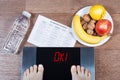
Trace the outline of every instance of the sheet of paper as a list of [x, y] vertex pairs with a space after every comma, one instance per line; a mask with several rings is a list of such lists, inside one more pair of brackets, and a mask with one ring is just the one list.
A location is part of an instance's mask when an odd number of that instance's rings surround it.
[[70, 33], [70, 29], [69, 27], [57, 22], [47, 18], [43, 16], [39, 15], [37, 19], [33, 29], [28, 39], [28, 42], [35, 45], [39, 47], [74, 47], [76, 41], [72, 35], [71, 31]]

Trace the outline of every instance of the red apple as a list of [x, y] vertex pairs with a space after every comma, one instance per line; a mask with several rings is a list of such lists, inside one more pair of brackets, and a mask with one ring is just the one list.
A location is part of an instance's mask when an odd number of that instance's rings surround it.
[[97, 34], [101, 36], [109, 34], [112, 27], [112, 23], [107, 19], [103, 19], [99, 20], [96, 24], [95, 30]]

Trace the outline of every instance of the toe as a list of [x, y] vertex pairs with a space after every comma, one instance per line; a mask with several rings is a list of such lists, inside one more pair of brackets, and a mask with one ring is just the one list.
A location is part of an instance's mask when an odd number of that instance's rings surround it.
[[24, 73], [23, 80], [26, 80], [27, 79], [26, 70]]
[[33, 71], [36, 72], [37, 72], [37, 65], [34, 65], [33, 67]]
[[75, 65], [74, 64], [71, 68], [71, 73], [72, 75], [76, 75], [77, 73], [77, 69]]
[[30, 73], [29, 74], [29, 69], [27, 69], [26, 71], [26, 75], [27, 77]]
[[90, 72], [88, 72], [88, 74], [89, 80], [92, 80], [92, 76]]
[[78, 74], [81, 74], [81, 69], [79, 65], [77, 65], [77, 70]]
[[24, 76], [27, 76], [27, 69], [24, 73]]
[[40, 64], [38, 67], [38, 76], [36, 76], [40, 79], [38, 80], [42, 80], [43, 76], [44, 69], [43, 65]]
[[30, 69], [30, 73], [34, 72], [33, 71], [33, 67], [31, 65]]
[[87, 68], [85, 71], [85, 76], [88, 77], [88, 73], [89, 73]]
[[84, 74], [85, 72], [84, 71], [84, 67], [82, 65], [81, 69], [81, 73]]
[[43, 74], [44, 68], [42, 64], [41, 63], [38, 67], [38, 72], [42, 72]]

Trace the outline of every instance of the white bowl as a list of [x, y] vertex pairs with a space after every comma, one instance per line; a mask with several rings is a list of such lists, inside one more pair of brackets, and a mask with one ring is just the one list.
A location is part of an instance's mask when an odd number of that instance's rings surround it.
[[[90, 44], [80, 39], [76, 34], [73, 27], [74, 27], [73, 24], [73, 20], [72, 22], [72, 31], [73, 35], [77, 41], [84, 45], [91, 47], [94, 47], [102, 45], [107, 42], [110, 38], [112, 36], [109, 36], [101, 41], [100, 43], [96, 44]], [[83, 16], [85, 14], [89, 14], [89, 11], [91, 6], [86, 6], [88, 7], [85, 7], [79, 10], [76, 14], [80, 16]], [[107, 12], [105, 17], [103, 18], [106, 19], [107, 19], [111, 21], [112, 25], [112, 27], [110, 32], [112, 35], [114, 27], [113, 25], [113, 21], [112, 18], [108, 12]]]

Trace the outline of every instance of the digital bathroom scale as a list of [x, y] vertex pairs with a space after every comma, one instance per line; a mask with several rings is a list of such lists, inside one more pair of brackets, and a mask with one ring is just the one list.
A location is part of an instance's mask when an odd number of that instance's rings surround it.
[[22, 61], [23, 59], [22, 66], [22, 77], [24, 72], [24, 71], [31, 66], [33, 66], [35, 64], [40, 65], [38, 64], [43, 64], [44, 67], [44, 71], [43, 80], [72, 80], [71, 73], [70, 74], [70, 69], [72, 65], [78, 65], [83, 66], [89, 70], [91, 72], [92, 76], [92, 80], [95, 80], [95, 71], [94, 54], [94, 48], [87, 47], [77, 48], [63, 48], [65, 47], [60, 48], [54, 47], [56, 48], [52, 47], [47, 48], [49, 47], [40, 48], [42, 47], [24, 47], [23, 52], [23, 57]]

